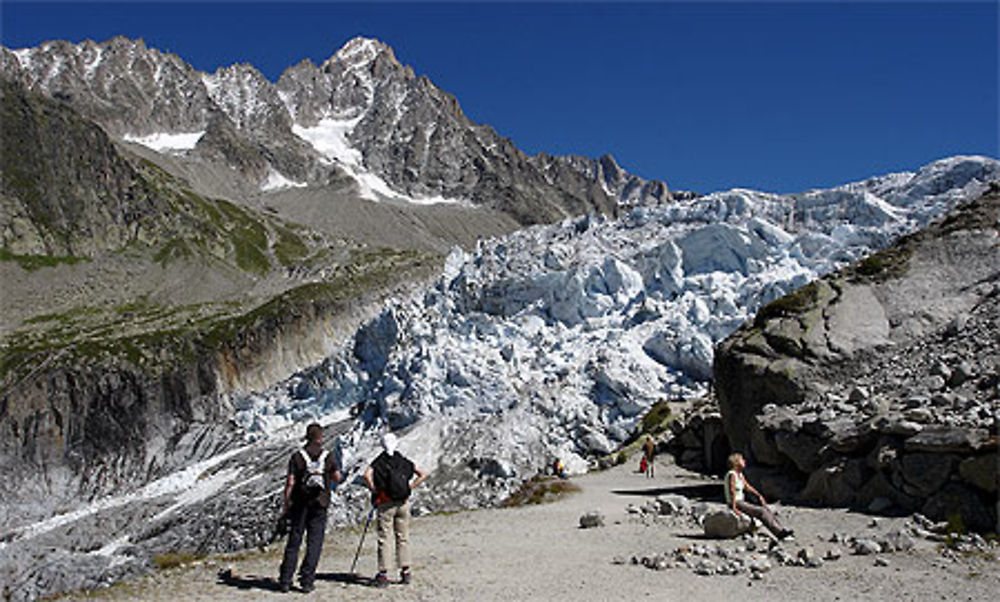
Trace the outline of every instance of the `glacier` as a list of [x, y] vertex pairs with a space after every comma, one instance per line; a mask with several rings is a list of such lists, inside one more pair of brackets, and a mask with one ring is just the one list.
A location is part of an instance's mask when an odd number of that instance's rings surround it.
[[474, 252], [452, 250], [436, 283], [420, 294], [394, 300], [330, 357], [263, 392], [233, 394], [233, 419], [254, 441], [350, 407], [359, 419], [342, 440], [346, 470], [356, 472], [373, 449], [374, 434], [385, 428], [400, 431], [404, 448], [444, 475], [438, 482], [464, 507], [490, 502], [559, 456], [573, 473], [586, 471], [595, 457], [610, 453], [629, 436], [642, 413], [656, 401], [701, 395], [710, 384], [714, 346], [749, 318], [763, 305], [827, 273], [877, 250], [983, 192], [991, 181], [1000, 180], [1000, 162], [986, 157], [951, 157], [910, 172], [892, 174], [834, 188], [787, 195], [736, 189], [654, 207], [637, 207], [615, 220], [591, 214], [481, 242]]

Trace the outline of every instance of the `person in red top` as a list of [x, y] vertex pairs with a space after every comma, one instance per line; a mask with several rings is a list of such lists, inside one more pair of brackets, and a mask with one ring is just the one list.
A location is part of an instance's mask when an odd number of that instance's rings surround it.
[[289, 461], [284, 492], [284, 510], [289, 522], [289, 532], [283, 559], [280, 569], [279, 584], [282, 593], [290, 590], [298, 558], [299, 548], [305, 534], [307, 540], [306, 553], [299, 571], [300, 588], [305, 592], [313, 591], [315, 575], [323, 544], [332, 484], [340, 482], [341, 473], [333, 453], [323, 449], [324, 430], [318, 423], [308, 424], [306, 435], [307, 444], [292, 454]]
[[410, 511], [409, 495], [411, 491], [420, 485], [428, 475], [410, 460], [397, 451], [397, 439], [392, 433], [386, 433], [382, 439], [383, 451], [364, 472], [365, 483], [373, 493], [375, 505], [377, 509], [378, 573], [375, 579], [375, 584], [380, 587], [388, 584], [387, 570], [388, 566], [387, 549], [390, 528], [395, 535], [396, 549], [396, 560], [400, 570], [400, 581], [407, 585], [410, 581], [409, 527]]

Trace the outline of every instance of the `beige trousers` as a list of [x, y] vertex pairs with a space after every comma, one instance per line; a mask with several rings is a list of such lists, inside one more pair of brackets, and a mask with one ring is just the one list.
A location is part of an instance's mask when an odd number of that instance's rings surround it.
[[386, 572], [388, 568], [387, 549], [390, 528], [393, 532], [395, 537], [397, 566], [401, 569], [410, 566], [409, 537], [410, 503], [406, 502], [389, 502], [378, 506], [377, 525], [377, 556], [379, 572]]

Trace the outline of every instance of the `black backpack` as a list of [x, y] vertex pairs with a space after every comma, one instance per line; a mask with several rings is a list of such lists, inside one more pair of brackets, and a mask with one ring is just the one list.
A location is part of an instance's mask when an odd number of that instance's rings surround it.
[[409, 482], [413, 474], [412, 464], [404, 457], [397, 453], [390, 457], [383, 452], [372, 465], [375, 486], [377, 491], [384, 492], [392, 501], [405, 501], [411, 493]]

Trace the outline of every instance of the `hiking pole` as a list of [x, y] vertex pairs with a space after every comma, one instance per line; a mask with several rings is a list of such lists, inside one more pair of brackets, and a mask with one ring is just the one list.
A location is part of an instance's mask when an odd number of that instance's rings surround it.
[[368, 514], [360, 541], [353, 561], [351, 567], [350, 574], [354, 574], [355, 567], [362, 548], [365, 537], [374, 513], [376, 508], [374, 504]]

